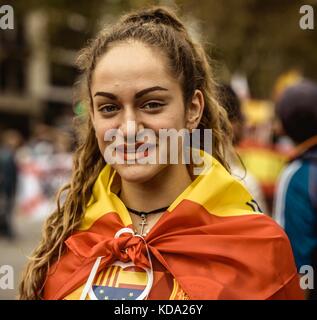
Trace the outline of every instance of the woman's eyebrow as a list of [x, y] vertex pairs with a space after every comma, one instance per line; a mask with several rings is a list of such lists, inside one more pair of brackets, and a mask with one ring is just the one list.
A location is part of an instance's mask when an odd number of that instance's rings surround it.
[[[144, 95], [150, 92], [155, 91], [168, 91], [168, 89], [163, 87], [157, 86], [153, 86], [155, 87], [150, 87], [142, 90], [136, 93], [135, 95], [135, 99], [138, 99]], [[107, 97], [113, 100], [117, 100], [118, 98], [115, 94], [108, 92], [101, 92], [101, 91], [95, 93], [94, 97], [99, 96]]]
[[117, 98], [117, 96], [111, 93], [107, 92], [96, 92], [94, 96], [94, 97], [98, 96], [107, 97], [113, 100], [116, 100]]
[[147, 88], [140, 91], [135, 94], [135, 99], [139, 99], [142, 96], [150, 92], [155, 91], [169, 91], [167, 90], [169, 89], [165, 88], [159, 86], [155, 86], [153, 87]]

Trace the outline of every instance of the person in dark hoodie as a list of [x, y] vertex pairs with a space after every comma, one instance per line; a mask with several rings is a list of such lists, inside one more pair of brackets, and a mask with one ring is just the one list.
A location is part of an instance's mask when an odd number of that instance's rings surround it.
[[281, 175], [276, 194], [274, 215], [276, 220], [285, 230], [290, 240], [298, 270], [303, 266], [311, 266], [314, 271], [314, 285], [307, 291], [309, 299], [317, 300], [317, 287], [316, 282], [317, 272], [317, 84], [308, 80], [302, 80], [302, 81], [286, 90], [277, 103], [276, 108], [276, 112], [279, 119], [286, 134], [293, 140], [296, 145], [294, 153], [290, 160], [288, 165]]

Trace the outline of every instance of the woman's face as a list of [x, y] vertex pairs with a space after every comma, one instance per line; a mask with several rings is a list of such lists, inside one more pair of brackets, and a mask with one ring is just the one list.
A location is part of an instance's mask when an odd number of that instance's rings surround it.
[[[104, 155], [113, 141], [105, 141], [105, 134], [114, 130], [121, 133], [124, 141], [117, 140], [116, 144], [122, 146], [117, 149], [116, 155], [123, 161], [111, 165], [118, 172], [122, 179], [132, 182], [147, 182], [170, 164], [159, 163], [159, 155], [164, 146], [159, 143], [159, 129], [174, 129], [178, 131], [184, 128], [194, 128], [198, 125], [202, 111], [203, 99], [200, 90], [194, 102], [190, 108], [190, 112], [185, 112], [182, 92], [179, 81], [170, 75], [166, 67], [167, 63], [164, 57], [157, 49], [147, 47], [142, 42], [132, 41], [113, 45], [98, 61], [92, 76], [91, 87], [91, 93], [93, 104], [91, 112], [91, 118], [95, 129], [100, 151]], [[136, 135], [145, 129], [150, 129], [155, 134], [151, 138], [145, 139], [138, 143]], [[140, 164], [138, 160], [150, 155], [151, 151], [155, 156], [155, 163]], [[143, 141], [149, 143], [148, 153], [137, 152], [138, 148]], [[135, 161], [132, 165], [128, 163], [127, 159]], [[109, 152], [105, 160], [109, 163]], [[132, 151], [127, 150], [128, 144]], [[180, 145], [177, 152], [181, 152]], [[115, 155], [111, 151], [110, 156]]]

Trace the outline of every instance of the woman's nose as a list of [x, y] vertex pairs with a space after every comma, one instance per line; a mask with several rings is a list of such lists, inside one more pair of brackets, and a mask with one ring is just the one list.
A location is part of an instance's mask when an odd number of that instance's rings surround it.
[[122, 119], [122, 124], [121, 122], [120, 128], [124, 136], [125, 137], [132, 136], [136, 136], [137, 132], [144, 129], [144, 126], [141, 119], [140, 118], [134, 110], [126, 110]]

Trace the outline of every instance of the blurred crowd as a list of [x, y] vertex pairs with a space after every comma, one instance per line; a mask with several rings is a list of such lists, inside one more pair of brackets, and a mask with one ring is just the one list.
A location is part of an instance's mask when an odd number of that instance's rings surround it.
[[13, 212], [28, 216], [32, 219], [38, 219], [43, 220], [51, 213], [55, 206], [54, 201], [57, 190], [68, 180], [72, 166], [73, 135], [71, 131], [47, 125], [42, 123], [39, 123], [34, 126], [33, 132], [27, 140], [16, 130], [12, 129], [3, 131], [0, 138], [1, 143], [0, 150], [0, 195], [1, 199], [0, 214], [0, 226], [1, 234], [11, 239], [14, 239], [14, 231], [12, 227], [12, 216]]

